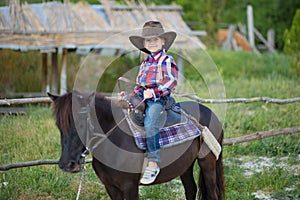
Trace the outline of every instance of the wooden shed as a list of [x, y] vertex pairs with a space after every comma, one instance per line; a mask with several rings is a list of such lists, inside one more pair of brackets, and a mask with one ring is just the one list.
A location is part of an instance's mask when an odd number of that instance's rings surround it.
[[[179, 5], [157, 6], [145, 6], [144, 4], [132, 5], [116, 5], [107, 0], [101, 0], [101, 5], [91, 5], [81, 2], [76, 4], [70, 3], [50, 2], [38, 4], [20, 4], [19, 0], [11, 0], [9, 6], [4, 7], [0, 7], [0, 49], [10, 49], [22, 51], [37, 50], [43, 54], [43, 75], [42, 91], [44, 92], [46, 87], [47, 57], [50, 52], [51, 54], [52, 71], [51, 92], [58, 92], [58, 65], [57, 56], [58, 52], [62, 52], [63, 66], [67, 67], [66, 58], [69, 49], [80, 53], [86, 53], [95, 48], [102, 49], [110, 49], [115, 53], [128, 50], [133, 48], [127, 37], [136, 30], [138, 32], [144, 23], [149, 20], [160, 20], [166, 30], [174, 30], [179, 34], [172, 48], [177, 49], [183, 49], [206, 48], [197, 36], [205, 35], [205, 32], [199, 31], [192, 31], [182, 19], [182, 9]], [[117, 33], [119, 37], [110, 37]]]

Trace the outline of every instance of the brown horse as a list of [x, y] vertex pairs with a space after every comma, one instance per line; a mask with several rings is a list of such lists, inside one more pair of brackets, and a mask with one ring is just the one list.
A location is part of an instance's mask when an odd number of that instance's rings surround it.
[[[76, 172], [80, 171], [82, 162], [81, 155], [85, 150], [88, 145], [93, 157], [92, 165], [97, 175], [104, 185], [111, 199], [116, 200], [122, 199], [133, 200], [138, 199], [138, 192], [139, 182], [144, 165], [145, 152], [137, 147], [126, 120], [124, 120], [124, 114], [121, 107], [108, 98], [100, 94], [86, 96], [74, 91], [61, 96], [57, 96], [48, 94], [53, 101], [53, 112], [56, 118], [56, 124], [61, 134], [61, 139], [62, 153], [59, 162], [59, 167], [63, 170], [69, 172]], [[198, 183], [200, 199], [225, 199], [225, 184], [223, 173], [222, 152], [218, 160], [203, 142], [201, 136], [193, 140], [184, 142], [175, 146], [161, 149], [161, 171], [157, 178], [153, 184], [158, 184], [167, 182], [179, 176], [184, 186], [186, 199], [196, 199], [197, 195], [197, 187], [193, 175], [193, 167], [196, 159], [200, 167], [200, 173]], [[181, 102], [180, 105], [183, 109], [194, 117], [203, 125], [208, 127], [213, 134], [218, 137], [218, 142], [222, 145], [223, 135], [223, 130], [221, 124], [213, 112], [208, 108], [198, 103], [197, 102]]]

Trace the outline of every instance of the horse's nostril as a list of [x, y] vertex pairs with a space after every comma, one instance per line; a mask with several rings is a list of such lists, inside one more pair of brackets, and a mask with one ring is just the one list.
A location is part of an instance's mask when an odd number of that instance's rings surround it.
[[76, 167], [77, 163], [75, 160], [70, 160], [66, 162], [61, 162], [60, 160], [59, 164], [59, 168], [65, 171], [70, 171], [74, 169]]
[[72, 160], [70, 160], [67, 166], [68, 169], [73, 169], [75, 167], [76, 163], [76, 161]]

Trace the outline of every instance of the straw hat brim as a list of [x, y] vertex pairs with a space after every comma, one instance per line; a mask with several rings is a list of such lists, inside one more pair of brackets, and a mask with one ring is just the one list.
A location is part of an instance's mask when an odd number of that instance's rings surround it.
[[150, 53], [144, 46], [144, 40], [150, 38], [159, 37], [165, 39], [165, 43], [163, 47], [166, 51], [170, 48], [174, 41], [177, 35], [175, 32], [171, 31], [167, 32], [165, 32], [159, 35], [145, 36], [134, 35], [129, 37], [130, 42], [137, 48], [142, 51], [148, 54], [150, 54]]

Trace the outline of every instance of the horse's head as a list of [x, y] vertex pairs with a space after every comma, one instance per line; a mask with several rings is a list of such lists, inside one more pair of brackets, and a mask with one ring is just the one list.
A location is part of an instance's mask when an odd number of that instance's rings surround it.
[[61, 156], [59, 160], [59, 167], [63, 170], [67, 172], [79, 172], [81, 168], [82, 157], [82, 153], [85, 151], [85, 147], [80, 138], [76, 129], [73, 115], [72, 104], [72, 93], [69, 93], [62, 96], [58, 96], [48, 93], [48, 96], [52, 99], [53, 103], [53, 112], [56, 119], [56, 125], [60, 131], [61, 137], [61, 145], [62, 151]]

